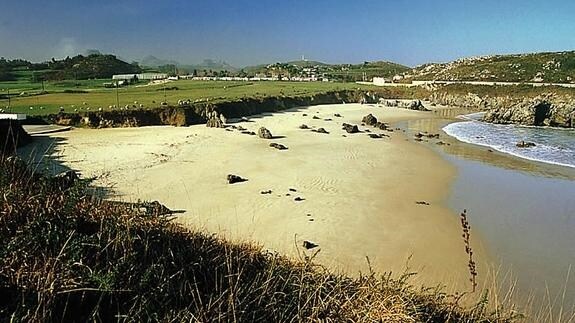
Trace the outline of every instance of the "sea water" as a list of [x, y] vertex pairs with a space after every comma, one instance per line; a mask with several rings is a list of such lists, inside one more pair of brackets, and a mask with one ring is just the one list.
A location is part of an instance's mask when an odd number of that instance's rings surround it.
[[[451, 123], [442, 129], [449, 135], [461, 141], [465, 142], [489, 147], [493, 149], [519, 157], [540, 162], [555, 164], [575, 168], [575, 129], [569, 129], [546, 127], [530, 127], [526, 126], [493, 124], [480, 121], [482, 113], [467, 115], [460, 117], [466, 121]], [[522, 141], [535, 143], [535, 147], [523, 148], [517, 147], [517, 143]]]

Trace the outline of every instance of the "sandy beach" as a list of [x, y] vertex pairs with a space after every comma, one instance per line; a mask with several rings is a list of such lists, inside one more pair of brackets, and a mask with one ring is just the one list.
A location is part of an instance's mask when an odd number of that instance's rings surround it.
[[[79, 129], [50, 135], [57, 143], [51, 156], [67, 167], [77, 170], [85, 177], [97, 176], [95, 184], [110, 189], [111, 198], [127, 201], [158, 200], [171, 209], [183, 211], [174, 220], [190, 228], [219, 234], [234, 240], [255, 242], [270, 250], [293, 256], [318, 250], [306, 251], [301, 247], [303, 240], [314, 241], [321, 250], [315, 258], [317, 262], [336, 270], [353, 274], [369, 271], [367, 256], [374, 271], [401, 273], [407, 269], [420, 273], [413, 282], [431, 284], [449, 284], [448, 289], [469, 290], [467, 256], [464, 251], [459, 218], [446, 206], [450, 185], [456, 174], [455, 167], [424, 145], [411, 142], [401, 131], [388, 132], [360, 125], [362, 117], [369, 113], [386, 123], [429, 118], [429, 113], [368, 105], [345, 104], [305, 107], [277, 113], [254, 116], [248, 121], [231, 123], [255, 132], [263, 125], [277, 138], [268, 140], [245, 134], [233, 129], [208, 128], [203, 125], [178, 128], [161, 127], [103, 129]], [[341, 127], [342, 122], [356, 124], [363, 130], [390, 135], [380, 139], [371, 139], [366, 132], [347, 134]], [[239, 175], [249, 181], [230, 185], [226, 182], [227, 173]], [[329, 133], [324, 134], [298, 128], [303, 124], [316, 129], [323, 126]], [[281, 151], [268, 146], [273, 141], [289, 148]], [[479, 247], [475, 255], [478, 263], [482, 263], [485, 256]], [[424, 200], [430, 205], [416, 204]], [[272, 194], [261, 194], [270, 189]]]

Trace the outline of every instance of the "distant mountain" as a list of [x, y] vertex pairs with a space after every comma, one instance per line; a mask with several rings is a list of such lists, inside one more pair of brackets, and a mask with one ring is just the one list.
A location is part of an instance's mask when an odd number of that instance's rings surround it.
[[151, 55], [149, 55], [142, 59], [139, 66], [155, 69], [164, 72], [173, 72], [173, 66], [176, 66], [179, 73], [193, 73], [194, 70], [203, 72], [204, 71], [218, 72], [223, 71], [234, 72], [238, 69], [224, 61], [218, 61], [211, 59], [204, 59], [200, 64], [185, 64], [172, 60], [164, 60]]
[[174, 65], [178, 66], [180, 65], [177, 61], [160, 59], [154, 56], [150, 55], [149, 55], [145, 57], [139, 62], [140, 66], [147, 67], [158, 67], [166, 65]]
[[474, 81], [503, 82], [537, 82], [570, 83], [575, 82], [575, 51], [567, 51], [565, 52], [550, 52], [507, 55], [499, 55], [465, 58], [447, 63], [437, 63], [421, 65], [406, 73], [406, 78], [416, 80]]

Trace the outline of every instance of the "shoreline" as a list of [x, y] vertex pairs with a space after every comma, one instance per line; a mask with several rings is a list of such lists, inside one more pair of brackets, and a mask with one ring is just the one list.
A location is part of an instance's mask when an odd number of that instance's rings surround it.
[[575, 202], [572, 198], [575, 176], [574, 168], [537, 161], [533, 161], [475, 144], [461, 141], [446, 134], [442, 129], [447, 124], [461, 121], [454, 118], [458, 111], [453, 109], [450, 116], [441, 116], [435, 119], [420, 122], [416, 120], [401, 124], [411, 133], [422, 131], [441, 131], [443, 141], [450, 144], [439, 146], [422, 143], [439, 154], [457, 168], [457, 176], [452, 186], [448, 203], [450, 209], [454, 211], [463, 208], [468, 209], [470, 222], [475, 229], [471, 231], [479, 236], [479, 240], [491, 263], [479, 274], [487, 277], [490, 291], [499, 290], [499, 295], [514, 291], [506, 301], [526, 309], [531, 316], [537, 317], [551, 313], [557, 315], [562, 311], [572, 313], [575, 295], [569, 274], [575, 254], [571, 246], [575, 243], [572, 233], [575, 228], [575, 223], [570, 220], [575, 209]]
[[[370, 112], [386, 124], [430, 117], [429, 113], [368, 105], [346, 104], [305, 107], [251, 117], [251, 122], [236, 123], [254, 132], [262, 124], [279, 137], [270, 141], [232, 131], [196, 126], [185, 128], [161, 127], [107, 129], [75, 129], [70, 132], [52, 135], [62, 141], [52, 155], [69, 167], [81, 170], [84, 176], [101, 176], [95, 184], [112, 188], [118, 194], [113, 198], [125, 200], [158, 200], [170, 208], [187, 211], [175, 218], [178, 223], [240, 241], [253, 240], [270, 250], [297, 257], [302, 254], [301, 241], [309, 240], [319, 244], [321, 249], [315, 259], [319, 263], [350, 274], [390, 271], [397, 275], [408, 271], [420, 273], [414, 278], [415, 284], [446, 285], [449, 292], [469, 290], [467, 264], [458, 217], [447, 206], [450, 184], [455, 179], [455, 168], [436, 153], [409, 140], [400, 131], [386, 132], [360, 126], [373, 132], [389, 134], [390, 138], [372, 139], [365, 133], [347, 134], [340, 128], [343, 122], [361, 125], [361, 118]], [[249, 179], [244, 183], [229, 185], [224, 180], [229, 172]], [[324, 127], [330, 134], [321, 134], [297, 128], [303, 123], [315, 128]], [[287, 151], [276, 151], [268, 146], [271, 141], [288, 146]], [[485, 256], [478, 249], [476, 262], [482, 263]], [[124, 153], [120, 156], [113, 156], [113, 151], [120, 149]], [[418, 205], [417, 201], [424, 201], [431, 205]], [[295, 202], [293, 197], [302, 197], [303, 201]], [[273, 194], [260, 194], [271, 189]]]

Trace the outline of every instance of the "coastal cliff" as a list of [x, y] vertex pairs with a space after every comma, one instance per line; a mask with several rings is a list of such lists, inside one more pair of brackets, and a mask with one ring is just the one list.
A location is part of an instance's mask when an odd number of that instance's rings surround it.
[[72, 126], [82, 126], [92, 128], [127, 127], [134, 127], [156, 125], [164, 125], [183, 126], [206, 123], [213, 111], [228, 118], [237, 118], [267, 112], [276, 112], [300, 106], [354, 102], [376, 103], [381, 96], [375, 92], [355, 91], [333, 91], [307, 96], [296, 96], [292, 97], [282, 96], [275, 96], [260, 98], [247, 98], [235, 101], [209, 103], [205, 102], [173, 106], [159, 107], [151, 109], [137, 109], [110, 111], [99, 111], [79, 113], [61, 113], [47, 117], [49, 122], [61, 125]]
[[504, 106], [500, 106], [492, 107], [485, 115], [483, 120], [488, 122], [500, 124], [517, 124], [533, 126], [548, 126], [570, 128], [575, 128], [575, 100], [566, 97], [562, 97], [547, 95], [549, 96], [541, 96], [531, 99], [527, 99]]
[[548, 93], [532, 97], [523, 98], [507, 96], [493, 96], [485, 95], [481, 96], [473, 93], [461, 94], [452, 94], [445, 92], [435, 92], [430, 95], [429, 99], [432, 103], [450, 106], [462, 107], [474, 109], [478, 111], [486, 111], [483, 121], [499, 124], [516, 124], [532, 126], [548, 126], [570, 128], [575, 127], [575, 99], [568, 95], [560, 95]]

